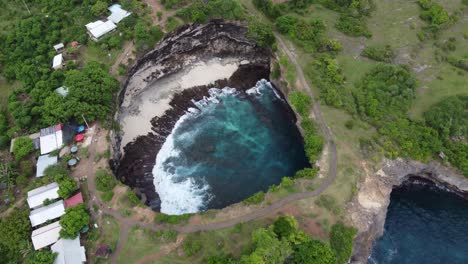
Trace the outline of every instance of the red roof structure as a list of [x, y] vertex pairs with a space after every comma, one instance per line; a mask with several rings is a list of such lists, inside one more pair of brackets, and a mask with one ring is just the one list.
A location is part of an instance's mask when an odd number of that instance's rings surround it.
[[75, 141], [78, 142], [82, 142], [83, 141], [85, 136], [83, 135], [85, 134], [79, 134], [75, 136]]
[[79, 204], [83, 203], [83, 197], [81, 191], [73, 196], [65, 200], [65, 208], [67, 208], [75, 206]]
[[78, 41], [72, 41], [71, 44], [72, 47], [75, 47], [79, 45]]

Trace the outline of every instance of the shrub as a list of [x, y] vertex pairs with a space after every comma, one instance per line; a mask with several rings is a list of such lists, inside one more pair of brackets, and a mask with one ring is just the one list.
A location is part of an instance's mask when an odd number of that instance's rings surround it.
[[180, 23], [176, 18], [172, 17], [168, 17], [166, 21], [165, 28], [167, 32], [170, 32], [174, 30], [181, 25], [180, 24]]
[[132, 204], [137, 205], [138, 205], [138, 206], [142, 204], [141, 201], [133, 191], [129, 190], [127, 193], [127, 197]]
[[247, 205], [258, 204], [264, 201], [265, 195], [266, 194], [262, 191], [260, 191], [256, 193], [244, 200], [243, 203]]
[[299, 91], [294, 91], [290, 93], [289, 98], [291, 104], [298, 113], [304, 118], [308, 118], [309, 114], [309, 110], [312, 104], [311, 98], [306, 93]]
[[22, 137], [18, 138], [14, 141], [13, 152], [17, 161], [21, 160], [22, 159], [27, 156], [34, 151], [33, 143], [31, 139], [27, 137]]
[[275, 47], [276, 39], [273, 33], [271, 26], [256, 19], [250, 19], [249, 22], [247, 34], [248, 37], [256, 41], [259, 46], [264, 47], [269, 47], [274, 49]]
[[354, 238], [358, 231], [354, 228], [345, 226], [343, 223], [338, 223], [332, 226], [330, 236], [330, 244], [332, 249], [335, 253], [338, 264], [342, 264], [347, 263], [350, 258], [352, 253], [353, 243]]
[[298, 227], [298, 223], [297, 222], [293, 217], [289, 216], [280, 216], [273, 224], [273, 231], [275, 232], [279, 239], [285, 238], [289, 240], [290, 236], [297, 232]]
[[60, 232], [60, 237], [64, 238], [68, 238], [72, 239], [76, 237], [81, 229], [88, 225], [90, 218], [87, 212], [84, 203], [76, 206], [67, 208], [65, 211], [65, 215], [62, 216], [60, 220], [60, 224], [62, 228]]
[[361, 17], [355, 17], [351, 15], [347, 14], [341, 14], [338, 21], [335, 26], [339, 30], [347, 35], [358, 37], [356, 36], [363, 36], [367, 38], [371, 38], [372, 34], [367, 27], [366, 20], [365, 18]]
[[374, 60], [384, 62], [390, 62], [394, 55], [393, 51], [389, 45], [384, 45], [386, 46], [366, 46], [361, 55]]
[[347, 120], [345, 123], [345, 126], [346, 128], [351, 130], [352, 128], [353, 130], [354, 124], [354, 120], [350, 119], [351, 120]]
[[109, 191], [113, 189], [117, 183], [114, 177], [105, 170], [101, 170], [103, 169], [96, 171], [96, 186], [97, 190], [104, 192]]
[[24, 160], [20, 162], [20, 172], [26, 176], [27, 177], [29, 177], [33, 175], [33, 165], [31, 161], [29, 160]]
[[304, 178], [311, 179], [315, 178], [318, 172], [318, 168], [314, 167], [315, 168], [307, 168], [300, 170], [295, 173], [294, 178]]
[[201, 241], [189, 238], [189, 239], [186, 240], [183, 245], [183, 248], [185, 255], [189, 257], [194, 255], [200, 251], [202, 247]]
[[71, 196], [78, 188], [77, 183], [72, 179], [68, 178], [59, 182], [59, 189], [58, 193], [60, 197], [65, 199]]

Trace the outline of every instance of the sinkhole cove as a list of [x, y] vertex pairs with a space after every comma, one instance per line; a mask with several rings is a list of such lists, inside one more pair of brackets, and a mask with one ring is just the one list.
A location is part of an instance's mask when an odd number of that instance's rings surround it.
[[270, 185], [281, 183], [281, 177], [294, 175], [295, 172], [309, 165], [303, 149], [302, 138], [292, 118], [286, 102], [278, 96], [269, 82], [262, 80], [254, 87], [244, 92], [239, 91], [234, 88], [210, 89], [210, 98], [196, 102], [197, 108], [192, 108], [178, 120], [172, 132], [167, 138], [157, 156], [153, 173], [155, 186], [161, 200], [161, 212], [171, 214], [192, 213], [213, 208], [220, 208], [241, 201], [259, 191], [266, 191]]
[[386, 217], [383, 236], [376, 241], [368, 261], [369, 264], [387, 264], [424, 263], [428, 264], [443, 263], [459, 264], [468, 263], [468, 201], [453, 193], [442, 190], [432, 185], [406, 184], [392, 190], [390, 203]]
[[215, 20], [205, 24], [188, 24], [170, 33], [151, 51], [139, 59], [129, 72], [127, 80], [119, 96], [119, 110], [115, 118], [122, 128], [115, 137], [113, 167], [118, 178], [138, 192], [144, 202], [154, 210], [169, 214], [195, 213], [209, 209], [219, 209], [241, 201], [260, 191], [266, 191], [271, 185], [280, 183], [283, 177], [294, 175], [296, 171], [310, 166], [304, 150], [303, 140], [296, 123], [296, 115], [282, 95], [269, 81], [272, 52], [267, 48], [259, 46], [246, 36], [247, 28], [240, 22]]

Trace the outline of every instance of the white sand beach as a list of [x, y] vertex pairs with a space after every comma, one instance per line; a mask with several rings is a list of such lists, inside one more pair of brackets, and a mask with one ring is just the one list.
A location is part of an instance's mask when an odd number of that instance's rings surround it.
[[124, 146], [139, 136], [148, 134], [151, 130], [151, 119], [157, 116], [162, 116], [166, 110], [170, 109], [170, 103], [173, 94], [191, 87], [211, 84], [220, 79], [229, 79], [238, 68], [241, 63], [238, 59], [224, 59], [216, 58], [205, 62], [202, 61], [190, 64], [182, 71], [160, 79], [148, 85], [144, 80], [147, 75], [151, 74], [151, 69], [146, 69], [134, 75], [129, 82], [120, 111], [119, 116], [122, 134], [121, 148], [122, 152]]

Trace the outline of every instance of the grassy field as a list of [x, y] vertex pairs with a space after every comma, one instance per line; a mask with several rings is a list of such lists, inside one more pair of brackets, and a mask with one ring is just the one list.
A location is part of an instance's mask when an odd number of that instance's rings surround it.
[[202, 246], [200, 251], [191, 257], [184, 256], [180, 256], [176, 250], [155, 262], [153, 263], [162, 263], [166, 264], [179, 263], [204, 263], [204, 259], [210, 256], [217, 255], [221, 253], [231, 254], [232, 256], [237, 257], [248, 251], [251, 245], [251, 233], [255, 230], [261, 227], [267, 226], [269, 222], [262, 220], [256, 220], [231, 228], [215, 231], [194, 233], [187, 236], [186, 239], [197, 240], [201, 242]]
[[122, 252], [118, 258], [118, 263], [126, 264], [129, 263], [135, 263], [139, 259], [144, 256], [154, 253], [158, 252], [161, 246], [165, 244], [161, 241], [153, 238], [150, 232], [137, 228], [133, 228], [130, 232], [127, 241], [126, 241]]

